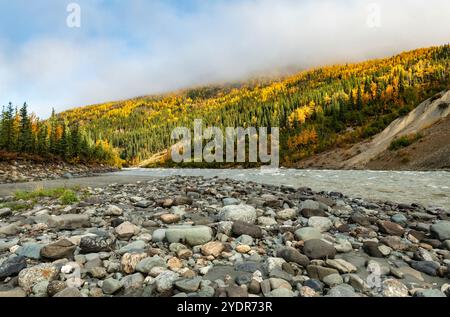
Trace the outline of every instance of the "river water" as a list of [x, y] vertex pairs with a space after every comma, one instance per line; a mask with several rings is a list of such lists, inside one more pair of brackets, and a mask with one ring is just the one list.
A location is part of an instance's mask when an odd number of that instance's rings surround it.
[[388, 200], [401, 203], [420, 203], [427, 207], [438, 206], [450, 210], [450, 172], [443, 171], [421, 172], [395, 171], [357, 171], [305, 170], [285, 169], [271, 170], [251, 169], [247, 170], [229, 169], [224, 170], [210, 169], [125, 169], [110, 175], [126, 177], [162, 177], [175, 175], [188, 176], [195, 176], [229, 178], [237, 180], [248, 181], [278, 185], [286, 185], [296, 187], [309, 187], [316, 191], [338, 191], [354, 198], [359, 198], [383, 200]]

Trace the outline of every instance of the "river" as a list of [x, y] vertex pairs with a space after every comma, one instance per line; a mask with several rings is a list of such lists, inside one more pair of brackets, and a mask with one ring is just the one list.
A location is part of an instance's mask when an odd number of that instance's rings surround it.
[[408, 203], [416, 202], [428, 206], [439, 206], [450, 210], [450, 172], [443, 171], [423, 172], [388, 171], [362, 171], [302, 170], [288, 169], [268, 170], [254, 169], [246, 170], [228, 169], [224, 170], [206, 169], [128, 169], [112, 174], [127, 176], [142, 176], [161, 177], [173, 175], [196, 176], [229, 178], [237, 180], [250, 181], [278, 185], [286, 185], [296, 187], [309, 187], [316, 191], [338, 191], [352, 197], [359, 197], [369, 199], [389, 200], [397, 202]]
[[428, 207], [435, 206], [450, 210], [450, 172], [443, 171], [421, 172], [391, 171], [357, 171], [305, 170], [285, 169], [271, 170], [251, 169], [247, 170], [233, 169], [220, 170], [216, 169], [146, 169], [132, 168], [112, 173], [100, 175], [96, 177], [78, 178], [67, 180], [54, 180], [22, 184], [6, 184], [0, 185], [0, 195], [7, 195], [16, 190], [29, 190], [44, 187], [68, 186], [75, 185], [96, 187], [116, 183], [131, 183], [148, 179], [177, 175], [229, 178], [237, 180], [298, 187], [309, 187], [316, 191], [338, 191], [355, 198], [386, 200], [402, 203], [419, 203]]

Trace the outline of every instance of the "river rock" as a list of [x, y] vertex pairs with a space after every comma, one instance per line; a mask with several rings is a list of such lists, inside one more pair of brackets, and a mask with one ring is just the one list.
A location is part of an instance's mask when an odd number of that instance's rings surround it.
[[174, 198], [173, 202], [173, 206], [179, 206], [188, 205], [192, 205], [193, 201], [193, 199], [189, 197], [185, 196], [178, 196]]
[[242, 254], [246, 254], [250, 252], [251, 251], [251, 247], [249, 245], [241, 244], [236, 247], [236, 251]]
[[411, 267], [418, 271], [422, 272], [431, 276], [437, 276], [440, 265], [437, 263], [433, 261], [411, 261], [411, 264], [410, 262]]
[[379, 248], [380, 244], [376, 242], [370, 241], [366, 241], [363, 245], [363, 250], [369, 255], [373, 257], [382, 258], [384, 258], [384, 254], [381, 252]]
[[115, 242], [115, 238], [112, 234], [107, 236], [90, 236], [82, 237], [80, 241], [80, 245], [79, 246], [81, 250], [81, 253], [87, 254], [88, 253], [95, 253], [105, 251], [110, 251], [114, 249]]
[[121, 216], [123, 214], [123, 210], [117, 206], [115, 205], [109, 205], [106, 209], [106, 210], [104, 214], [107, 216]]
[[313, 239], [305, 242], [303, 250], [306, 256], [311, 259], [325, 259], [329, 258], [332, 259], [336, 256], [336, 251], [333, 245], [318, 239]]
[[52, 297], [56, 294], [67, 288], [67, 283], [63, 281], [53, 280], [54, 281], [50, 281], [47, 286], [47, 292], [48, 296]]
[[414, 293], [414, 297], [437, 297], [435, 298], [443, 297], [447, 297], [444, 293], [439, 290], [435, 289], [422, 289], [424, 290], [419, 290]]
[[83, 297], [81, 293], [78, 289], [79, 288], [71, 287], [70, 288], [66, 288], [60, 292], [54, 295], [54, 297], [68, 298], [72, 298]]
[[301, 203], [299, 208], [301, 213], [304, 209], [320, 209], [320, 205], [317, 201], [311, 200], [306, 200], [302, 202]]
[[147, 244], [145, 241], [141, 240], [137, 240], [126, 245], [119, 249], [117, 252], [120, 255], [122, 255], [126, 253], [140, 252], [141, 253], [143, 252], [147, 245]]
[[17, 238], [15, 238], [11, 240], [5, 239], [0, 239], [0, 253], [4, 251], [8, 250], [12, 247], [18, 244], [19, 243], [19, 239]]
[[258, 217], [257, 221], [258, 225], [266, 227], [268, 227], [272, 226], [277, 225], [277, 221], [273, 218], [272, 217], [268, 217], [262, 216], [263, 217]]
[[323, 278], [323, 280], [322, 280], [327, 286], [332, 287], [342, 284], [344, 282], [342, 277], [338, 274], [330, 274]]
[[296, 263], [304, 267], [306, 267], [309, 265], [309, 261], [308, 257], [302, 254], [297, 250], [293, 248], [289, 247], [284, 247], [286, 248], [282, 248], [277, 251], [277, 257], [283, 258], [285, 261], [290, 262]]
[[16, 256], [11, 258], [10, 258], [4, 262], [0, 265], [0, 279], [2, 279], [6, 277], [13, 276], [17, 275], [19, 272], [27, 267], [26, 258], [22, 256]]
[[273, 297], [278, 298], [276, 297], [283, 298], [287, 298], [294, 297], [294, 295], [295, 295], [293, 291], [285, 288], [278, 288], [280, 289], [275, 289], [269, 292], [269, 293], [265, 296], [270, 298]]
[[199, 289], [202, 278], [200, 277], [196, 277], [196, 278], [177, 280], [174, 284], [176, 288], [183, 292], [191, 293], [195, 292]]
[[65, 214], [63, 215], [57, 216], [53, 216], [53, 220], [56, 226], [60, 229], [72, 230], [89, 227], [90, 225], [89, 215], [79, 214]]
[[48, 259], [52, 259], [57, 260], [55, 259], [69, 258], [73, 257], [74, 252], [77, 246], [65, 238], [54, 243], [52, 243], [43, 247], [40, 251], [41, 256]]
[[126, 292], [128, 291], [129, 292], [133, 290], [141, 289], [145, 280], [143, 275], [140, 273], [136, 273], [134, 274], [128, 275], [124, 277], [120, 280]]
[[355, 223], [365, 227], [370, 226], [371, 223], [369, 217], [368, 217], [363, 214], [359, 212], [355, 212], [351, 214], [350, 219], [352, 223]]
[[277, 218], [283, 220], [288, 220], [293, 219], [297, 217], [297, 214], [296, 210], [289, 208], [290, 209], [285, 209], [278, 212], [277, 213]]
[[10, 217], [8, 216], [12, 215], [12, 210], [9, 208], [1, 208], [0, 211], [0, 219], [3, 218]]
[[186, 243], [192, 246], [202, 245], [212, 240], [212, 231], [210, 227], [204, 226], [171, 226], [166, 231], [166, 238], [170, 244], [175, 242]]
[[394, 279], [388, 279], [382, 282], [382, 295], [385, 297], [408, 297], [408, 289], [403, 283], [398, 280]]
[[250, 223], [252, 224], [256, 222], [257, 214], [255, 208], [249, 205], [243, 204], [238, 205], [232, 205], [223, 207], [219, 212], [219, 216], [220, 220], [225, 221], [240, 221]]
[[112, 295], [119, 291], [123, 286], [123, 284], [122, 282], [112, 278], [107, 278], [109, 279], [104, 280], [102, 286], [102, 292], [108, 295]]
[[379, 228], [383, 233], [396, 236], [401, 236], [403, 235], [405, 231], [403, 227], [398, 224], [388, 221], [380, 221], [377, 223]]
[[165, 268], [167, 265], [165, 261], [157, 255], [152, 257], [147, 257], [141, 260], [136, 266], [136, 271], [146, 274], [150, 273], [151, 269], [155, 267], [161, 267]]
[[[317, 279], [321, 280], [325, 277], [332, 274], [336, 274], [340, 273], [337, 270], [330, 268], [320, 266], [316, 265], [308, 265], [307, 268], [308, 276], [313, 279]], [[310, 287], [312, 286], [308, 285], [306, 285]]]
[[354, 289], [349, 285], [345, 284], [341, 284], [334, 287], [329, 290], [326, 296], [327, 297], [336, 297], [343, 298], [358, 297], [358, 295], [356, 294]]
[[20, 228], [15, 224], [8, 224], [10, 225], [0, 226], [0, 235], [10, 236], [15, 235], [16, 235], [20, 232]]
[[332, 227], [333, 226], [331, 221], [329, 218], [323, 217], [310, 217], [308, 221], [308, 226], [311, 227], [315, 228], [321, 232], [325, 232], [329, 231]]
[[115, 231], [119, 239], [129, 240], [132, 236], [137, 235], [140, 231], [139, 227], [138, 227], [128, 221], [121, 224], [117, 227], [116, 226]]
[[39, 260], [41, 256], [41, 250], [44, 246], [45, 245], [29, 242], [31, 243], [26, 243], [17, 249], [16, 253], [17, 255], [36, 260]]
[[241, 204], [240, 203], [240, 200], [239, 200], [235, 198], [224, 198], [222, 201], [224, 206], [237, 205]]
[[296, 236], [298, 240], [305, 241], [316, 239], [322, 239], [322, 235], [320, 231], [318, 229], [310, 227], [303, 227], [305, 228], [301, 228], [295, 231], [295, 236]]
[[56, 279], [59, 272], [58, 268], [51, 264], [43, 263], [45, 264], [40, 264], [33, 267], [24, 269], [19, 273], [18, 278], [18, 282], [19, 286], [28, 292], [32, 290], [33, 286], [42, 281], [47, 281], [49, 282]]
[[174, 282], [179, 279], [179, 275], [177, 273], [170, 271], [165, 271], [158, 275], [155, 280], [156, 284], [157, 292], [162, 293], [171, 290], [173, 287]]
[[348, 262], [343, 259], [327, 259], [326, 261], [326, 265], [337, 270], [341, 273], [345, 274], [346, 273], [352, 273], [357, 271], [357, 268], [352, 264]]
[[393, 222], [402, 226], [404, 226], [406, 225], [408, 221], [407, 217], [403, 214], [401, 213], [400, 213], [393, 215], [391, 218], [392, 222]]
[[136, 267], [141, 260], [147, 257], [147, 253], [126, 253], [122, 256], [121, 263], [121, 267], [124, 272], [128, 274], [131, 274], [135, 272], [136, 268]]
[[319, 209], [302, 209], [301, 213], [305, 218], [318, 217], [325, 217], [327, 216], [325, 212]]
[[446, 240], [450, 240], [450, 221], [440, 221], [435, 224], [431, 226], [430, 230], [433, 235], [437, 238], [442, 241]]
[[291, 290], [292, 290], [292, 287], [290, 283], [283, 279], [279, 278], [269, 278], [270, 286], [271, 284], [271, 289], [285, 288]]
[[232, 231], [236, 236], [247, 235], [258, 239], [262, 238], [262, 232], [261, 228], [255, 225], [248, 223], [240, 221], [235, 221], [232, 227]]
[[165, 240], [166, 236], [166, 229], [158, 229], [154, 231], [152, 235], [152, 241], [157, 242], [163, 242]]
[[161, 221], [166, 224], [173, 224], [179, 222], [181, 218], [179, 215], [171, 214], [165, 214], [160, 216]]

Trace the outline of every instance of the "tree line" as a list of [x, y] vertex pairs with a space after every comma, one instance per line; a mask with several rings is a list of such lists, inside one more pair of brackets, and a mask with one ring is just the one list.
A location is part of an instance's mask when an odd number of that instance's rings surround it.
[[85, 128], [76, 122], [72, 123], [57, 117], [53, 109], [51, 117], [47, 120], [41, 120], [33, 114], [29, 114], [28, 106], [25, 102], [20, 108], [10, 103], [6, 107], [3, 106], [0, 118], [0, 150], [9, 153], [14, 153], [34, 155], [45, 158], [58, 159], [66, 161], [70, 163], [99, 163], [120, 166], [121, 162], [118, 151], [112, 147], [108, 141], [93, 137]]

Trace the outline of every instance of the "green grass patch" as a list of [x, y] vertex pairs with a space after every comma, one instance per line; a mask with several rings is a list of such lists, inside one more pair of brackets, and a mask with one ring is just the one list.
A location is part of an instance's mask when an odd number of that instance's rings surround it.
[[78, 196], [74, 190], [65, 188], [56, 188], [54, 189], [40, 189], [33, 191], [28, 192], [26, 191], [16, 191], [15, 196], [16, 200], [35, 201], [40, 198], [47, 198], [60, 199], [61, 203], [66, 205], [74, 203], [80, 200], [79, 199]]
[[423, 137], [422, 135], [418, 133], [419, 134], [414, 134], [400, 137], [393, 140], [389, 146], [389, 150], [394, 151], [404, 148], [405, 148], [411, 145], [422, 138]]
[[59, 198], [62, 204], [67, 205], [74, 203], [79, 201], [77, 194], [74, 191], [70, 190], [66, 190]]

